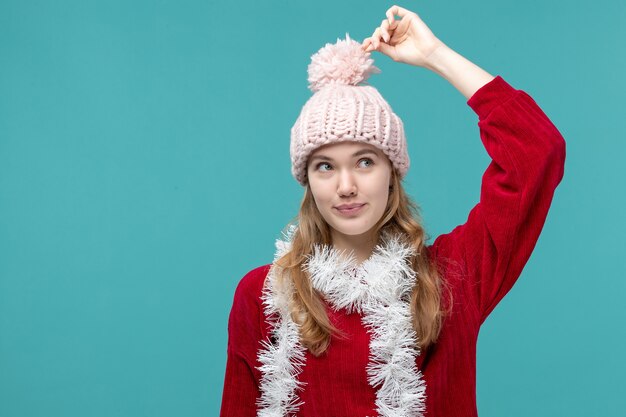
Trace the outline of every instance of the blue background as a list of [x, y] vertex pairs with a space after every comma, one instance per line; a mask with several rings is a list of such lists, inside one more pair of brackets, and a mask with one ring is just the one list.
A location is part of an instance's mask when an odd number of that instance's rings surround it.
[[[289, 131], [308, 97], [306, 68], [313, 52], [347, 33], [359, 41], [371, 34], [391, 4], [375, 1], [74, 1], [1, 1], [0, 6], [0, 416], [215, 416], [219, 411], [226, 357], [227, 319], [235, 286], [248, 270], [271, 261], [279, 231], [297, 212], [303, 190], [290, 175]], [[478, 404], [480, 416], [621, 416], [626, 406], [624, 391], [626, 302], [625, 224], [626, 84], [626, 6], [620, 1], [407, 1], [398, 4], [418, 13], [438, 37], [464, 56], [533, 96], [567, 139], [567, 165], [541, 237], [519, 281], [483, 326], [478, 343]], [[412, 165], [404, 186], [422, 208], [428, 232], [433, 238], [463, 222], [479, 196], [481, 176], [489, 161], [478, 136], [477, 119], [462, 95], [444, 80], [422, 68], [400, 64], [377, 52], [372, 55], [381, 71], [370, 79], [405, 123]]]

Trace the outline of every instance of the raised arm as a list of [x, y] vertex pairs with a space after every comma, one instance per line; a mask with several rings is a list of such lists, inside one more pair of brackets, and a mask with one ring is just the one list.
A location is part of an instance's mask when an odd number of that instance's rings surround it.
[[[481, 324], [513, 285], [530, 256], [544, 224], [555, 190], [563, 177], [565, 156], [565, 141], [558, 130], [532, 98], [524, 91], [515, 89], [500, 77], [494, 77], [449, 48], [435, 36], [416, 14], [400, 7], [394, 6], [387, 11], [387, 17], [374, 32], [373, 36], [364, 40], [362, 46], [366, 51], [377, 50], [389, 56], [395, 61], [430, 69], [445, 78], [468, 99], [467, 103], [477, 115], [479, 120], [480, 137], [487, 152], [492, 159], [482, 178], [480, 201], [471, 211], [466, 222], [447, 234], [439, 236], [432, 245], [433, 253], [438, 258], [451, 260], [462, 268], [460, 282], [467, 296], [465, 300], [474, 305]], [[394, 20], [397, 14], [402, 20]]]
[[487, 152], [492, 159], [483, 176], [479, 203], [470, 211], [467, 221], [449, 233], [438, 237], [432, 245], [437, 257], [458, 261], [464, 267], [462, 273], [468, 278], [461, 281], [469, 300], [475, 305], [481, 324], [513, 285], [521, 273], [535, 246], [546, 219], [557, 186], [563, 177], [565, 156], [565, 141], [557, 129], [533, 99], [524, 91], [515, 89], [498, 76], [481, 88], [468, 101], [468, 105], [477, 113], [481, 139]]

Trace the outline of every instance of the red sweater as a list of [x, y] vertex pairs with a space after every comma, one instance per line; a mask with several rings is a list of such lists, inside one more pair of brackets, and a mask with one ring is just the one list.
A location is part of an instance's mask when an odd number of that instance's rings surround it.
[[[564, 175], [565, 141], [557, 129], [529, 95], [512, 87], [499, 76], [478, 90], [467, 102], [479, 117], [480, 137], [492, 161], [483, 175], [480, 201], [470, 212], [466, 223], [455, 228], [449, 233], [438, 236], [427, 249], [430, 256], [438, 260], [442, 274], [452, 292], [453, 300], [452, 313], [446, 317], [438, 342], [422, 352], [416, 361], [426, 384], [426, 417], [477, 416], [476, 401], [476, 349], [479, 327], [498, 303], [512, 287], [530, 256], [543, 226], [555, 190]], [[333, 338], [326, 354], [318, 358], [307, 352], [306, 362], [298, 379], [307, 383], [298, 395], [303, 402], [297, 416], [316, 417], [376, 416], [375, 391], [368, 383], [366, 372], [369, 338], [359, 315], [328, 309], [329, 316], [337, 327], [352, 337], [344, 339]], [[265, 321], [260, 298], [263, 284], [270, 265], [265, 265], [252, 270], [243, 277], [236, 290], [228, 326], [228, 354], [221, 412], [222, 417], [256, 416], [260, 376], [257, 354], [261, 346], [260, 341], [268, 338], [268, 325]]]

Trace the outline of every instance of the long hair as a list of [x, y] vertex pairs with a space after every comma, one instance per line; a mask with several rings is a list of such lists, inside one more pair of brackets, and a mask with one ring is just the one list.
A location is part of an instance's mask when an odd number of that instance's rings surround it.
[[[332, 244], [330, 227], [317, 208], [310, 187], [307, 185], [298, 216], [291, 221], [287, 227], [297, 221], [298, 226], [292, 237], [290, 250], [276, 261], [279, 272], [278, 281], [289, 279], [293, 283], [294, 293], [291, 302], [291, 313], [295, 322], [299, 324], [301, 342], [313, 355], [318, 356], [325, 352], [330, 343], [331, 335], [340, 333], [330, 321], [319, 293], [312, 287], [311, 282], [303, 267], [308, 255], [312, 253], [315, 244]], [[430, 259], [425, 247], [425, 241], [429, 238], [422, 225], [419, 207], [405, 192], [396, 170], [392, 168], [391, 190], [385, 211], [374, 227], [375, 235], [380, 238], [382, 229], [403, 234], [407, 240], [416, 250], [416, 255], [410, 260], [417, 277], [411, 296], [411, 305], [413, 326], [418, 336], [419, 347], [423, 349], [436, 341], [440, 332], [445, 312], [442, 307], [442, 290], [445, 286], [434, 261]]]

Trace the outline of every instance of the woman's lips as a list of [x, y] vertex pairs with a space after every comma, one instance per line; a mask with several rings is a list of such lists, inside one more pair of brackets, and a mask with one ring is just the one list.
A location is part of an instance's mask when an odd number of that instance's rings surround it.
[[345, 216], [352, 216], [360, 212], [365, 205], [366, 204], [360, 204], [362, 205], [353, 206], [349, 208], [350, 207], [343, 208], [335, 207], [336, 210], [341, 214]]

